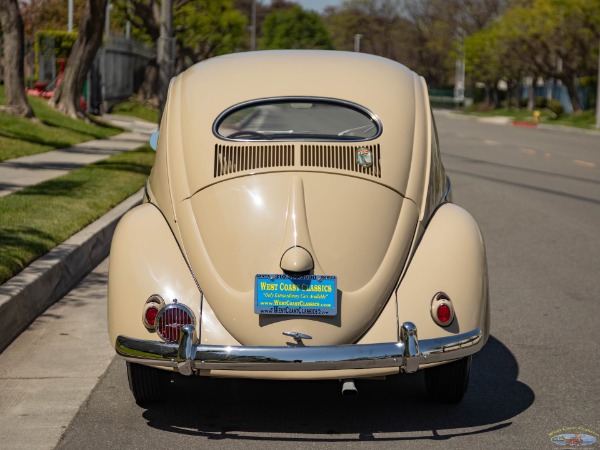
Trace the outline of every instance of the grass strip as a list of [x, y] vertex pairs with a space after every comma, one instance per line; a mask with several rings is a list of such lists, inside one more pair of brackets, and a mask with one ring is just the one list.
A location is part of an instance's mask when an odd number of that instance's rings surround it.
[[0, 198], [0, 284], [15, 275], [36, 259], [46, 253], [95, 220], [141, 188], [150, 172], [156, 153], [147, 145], [137, 150], [122, 153], [100, 162], [73, 171], [63, 176], [24, 189], [11, 195]]
[[[587, 110], [577, 114], [564, 114], [556, 117], [556, 115], [547, 109], [539, 108], [535, 108], [541, 113], [539, 123], [542, 124], [572, 127], [586, 129], [595, 129], [595, 110]], [[528, 111], [524, 108], [520, 109], [509, 109], [501, 108], [488, 111], [477, 111], [477, 106], [462, 109], [455, 112], [482, 117], [496, 117], [500, 116], [507, 117], [517, 121], [534, 123], [533, 113]]]
[[114, 106], [111, 113], [131, 116], [140, 118], [153, 123], [158, 123], [158, 109], [150, 107], [138, 102], [132, 101], [125, 101], [127, 102], [122, 102]]
[[[34, 121], [0, 112], [0, 161], [28, 155], [40, 153], [59, 148], [68, 147], [84, 141], [104, 138], [121, 133], [122, 129], [105, 124], [96, 119], [91, 123], [72, 118], [57, 111], [47, 105], [47, 100], [41, 98], [29, 96], [28, 100], [38, 120]], [[0, 85], [0, 104], [5, 103], [4, 92], [4, 87]]]

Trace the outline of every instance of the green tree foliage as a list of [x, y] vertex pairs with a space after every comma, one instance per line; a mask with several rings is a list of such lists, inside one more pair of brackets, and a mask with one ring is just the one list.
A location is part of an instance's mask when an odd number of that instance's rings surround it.
[[[598, 42], [600, 38], [600, 3], [596, 0], [531, 0], [518, 2], [505, 12], [498, 22], [466, 38], [465, 43], [467, 59], [467, 69], [476, 81], [492, 83], [502, 79], [508, 82], [518, 81], [524, 76], [530, 76], [535, 80], [539, 76], [561, 80], [568, 89], [574, 111], [581, 110], [576, 91], [579, 76], [594, 76], [598, 62]], [[484, 43], [491, 35], [495, 36], [493, 41]]]
[[[175, 74], [179, 73], [195, 63], [214, 56], [232, 52], [244, 47], [246, 38], [247, 20], [244, 15], [233, 7], [232, 0], [173, 0], [173, 23], [176, 46]], [[156, 0], [112, 0], [114, 7], [114, 18], [124, 27], [125, 21], [130, 20], [132, 36], [152, 44], [156, 43], [160, 36], [160, 2]], [[138, 92], [138, 99], [158, 105], [158, 67], [155, 58], [150, 61], [145, 73], [145, 78]]]
[[[68, 1], [64, 0], [31, 0], [20, 2], [21, 12], [25, 28], [25, 34], [28, 39], [33, 39], [37, 31], [42, 30], [57, 30], [68, 31]], [[82, 19], [85, 6], [85, 0], [73, 0], [73, 29], [76, 30], [81, 19]]]
[[502, 58], [500, 53], [499, 38], [496, 27], [489, 27], [473, 34], [464, 40], [464, 50], [466, 62], [465, 70], [472, 78], [485, 85], [485, 104], [491, 106], [492, 104], [492, 92], [493, 88], [497, 82]]
[[450, 77], [454, 75], [454, 68], [457, 55], [455, 49], [460, 40], [459, 30], [454, 17], [455, 11], [449, 1], [431, 0], [407, 0], [403, 6], [410, 19], [409, 23], [408, 34], [411, 44], [409, 51], [408, 60], [411, 68], [424, 76], [430, 85], [437, 86], [449, 85]]
[[262, 25], [262, 37], [259, 43], [259, 48], [264, 49], [332, 49], [332, 40], [329, 32], [320, 16], [316, 13], [306, 11], [298, 6], [276, 10], [267, 15]]
[[409, 58], [412, 67], [419, 73], [423, 74], [429, 83], [438, 86], [451, 83], [454, 75], [456, 59], [461, 58], [463, 41], [465, 37], [478, 31], [493, 23], [498, 16], [506, 9], [507, 0], [402, 0], [404, 14], [409, 20], [408, 34], [411, 44]]
[[235, 52], [243, 43], [246, 36], [247, 22], [245, 17], [237, 10], [233, 8], [231, 0], [197, 0], [182, 7], [177, 13], [177, 18], [175, 24], [177, 42], [181, 47], [182, 53], [188, 58], [191, 63], [214, 56]]
[[251, 30], [253, 15], [253, 9], [255, 9], [256, 15], [256, 39], [259, 40], [262, 36], [261, 34], [262, 24], [267, 15], [276, 10], [295, 7], [297, 3], [287, 0], [271, 0], [269, 3], [264, 0], [233, 0], [234, 8], [241, 12], [246, 18], [249, 25], [245, 43], [242, 50], [250, 50], [252, 46], [251, 37]]
[[405, 33], [408, 27], [408, 21], [400, 16], [400, 5], [398, 0], [352, 0], [344, 2], [339, 8], [331, 8], [326, 11], [325, 20], [332, 33], [335, 48], [350, 51], [354, 49], [355, 35], [360, 34], [360, 51], [386, 57], [406, 63], [407, 55], [409, 51], [409, 42]]
[[[173, 0], [173, 19], [174, 31], [177, 47], [177, 61], [176, 66], [181, 70], [191, 64], [207, 58], [235, 51], [243, 44], [246, 37], [247, 20], [241, 12], [233, 8], [232, 0]], [[132, 36], [152, 44], [156, 42], [160, 35], [160, 2], [156, 0], [113, 0], [115, 18], [123, 27], [126, 20], [130, 20]]]
[[507, 0], [345, 0], [340, 7], [326, 9], [325, 17], [326, 21], [332, 31], [335, 47], [339, 49], [352, 50], [355, 34], [362, 35], [360, 51], [371, 53], [390, 58], [401, 62], [425, 77], [430, 86], [443, 86], [451, 83], [458, 54], [457, 50], [463, 37], [480, 29], [490, 23], [505, 9]]

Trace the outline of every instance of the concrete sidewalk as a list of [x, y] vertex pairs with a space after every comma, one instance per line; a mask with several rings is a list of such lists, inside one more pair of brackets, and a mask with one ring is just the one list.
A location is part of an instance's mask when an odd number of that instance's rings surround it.
[[[141, 202], [143, 191], [139, 191], [103, 216], [42, 257], [35, 261], [16, 276], [0, 285], [0, 353], [4, 350], [28, 325], [44, 311], [68, 292], [108, 255], [113, 232], [121, 216], [130, 209]], [[147, 143], [150, 134], [157, 128], [156, 124], [125, 116], [105, 115], [104, 119], [129, 131], [109, 139], [89, 141], [72, 147], [6, 161], [0, 164], [0, 196], [7, 195], [24, 188], [61, 175], [79, 167], [108, 158], [114, 154], [135, 149]]]

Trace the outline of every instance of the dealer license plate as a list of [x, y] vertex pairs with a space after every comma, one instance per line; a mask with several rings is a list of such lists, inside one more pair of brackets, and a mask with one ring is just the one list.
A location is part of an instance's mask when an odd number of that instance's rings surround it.
[[258, 314], [278, 314], [312, 316], [335, 316], [337, 312], [337, 276], [322, 276], [310, 275], [295, 277], [279, 274], [267, 275], [261, 274], [255, 276], [255, 304], [254, 311]]

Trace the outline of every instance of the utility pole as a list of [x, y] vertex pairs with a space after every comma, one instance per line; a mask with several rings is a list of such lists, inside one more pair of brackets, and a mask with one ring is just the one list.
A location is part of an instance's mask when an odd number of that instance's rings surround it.
[[131, 30], [131, 24], [129, 19], [131, 11], [130, 4], [130, 0], [127, 0], [126, 4], [127, 16], [126, 24], [125, 29], [125, 35], [126, 39], [130, 40]]
[[110, 13], [113, 6], [110, 1], [111, 0], [108, 0], [106, 5], [105, 24], [105, 38], [108, 39], [110, 35]]
[[73, 30], [73, 0], [69, 0], [68, 3], [68, 31], [70, 34]]
[[163, 0], [161, 4], [161, 13], [160, 36], [158, 41], [157, 54], [157, 61], [159, 68], [159, 125], [160, 123], [166, 102], [169, 83], [174, 74], [174, 58], [175, 50], [174, 46], [175, 42], [173, 36], [173, 15], [172, 0]]
[[251, 19], [251, 44], [250, 48], [252, 52], [256, 50], [256, 19], [257, 9], [256, 0], [252, 0]]
[[354, 51], [356, 52], [360, 52], [360, 46], [361, 38], [364, 36], [361, 34], [355, 34], [354, 37]]
[[598, 70], [597, 85], [596, 106], [596, 128], [600, 128], [600, 38], [599, 40], [599, 51]]
[[464, 48], [463, 41], [462, 37], [459, 37], [458, 52], [457, 58], [455, 62], [455, 84], [453, 94], [454, 107], [458, 108], [464, 105], [465, 97], [465, 67]]

